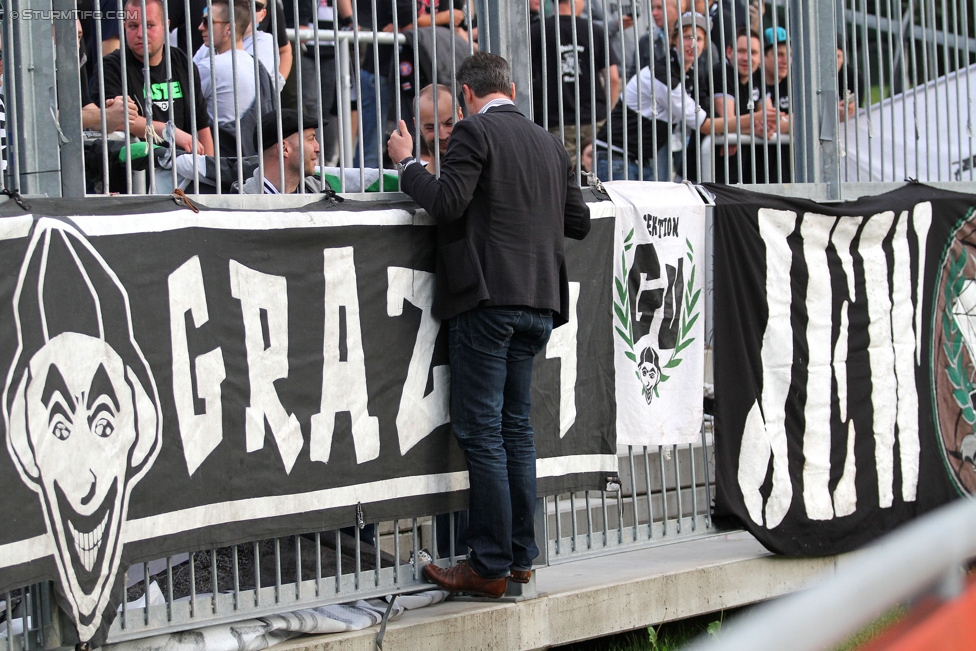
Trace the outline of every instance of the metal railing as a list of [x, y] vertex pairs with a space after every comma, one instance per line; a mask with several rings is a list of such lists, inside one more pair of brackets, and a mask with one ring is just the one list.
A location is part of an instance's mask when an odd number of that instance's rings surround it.
[[[836, 200], [843, 182], [901, 182], [900, 174], [931, 181], [976, 181], [976, 144], [972, 130], [972, 67], [976, 62], [976, 14], [967, 0], [890, 0], [874, 3], [840, 0], [804, 4], [798, 0], [713, 0], [710, 4], [711, 30], [698, 58], [688, 57], [670, 27], [691, 1], [664, 2], [661, 15], [653, 13], [651, 0], [588, 0], [578, 21], [563, 17], [564, 29], [551, 32], [539, 26], [556, 22], [557, 4], [544, 0], [541, 14], [531, 14], [529, 2], [489, 3], [457, 0], [449, 22], [439, 26], [448, 46], [421, 51], [407, 37], [435, 33], [415, 6], [388, 25], [321, 23], [297, 14], [280, 18], [290, 25], [295, 64], [284, 88], [274, 79], [274, 109], [304, 106], [313, 112], [320, 135], [319, 169], [336, 168], [333, 184], [345, 191], [346, 170], [357, 172], [366, 187], [363, 161], [375, 150], [380, 156], [369, 168], [393, 167], [383, 156], [386, 136], [402, 116], [409, 123], [418, 110], [416, 94], [421, 84], [440, 81], [460, 95], [454, 79], [455, 62], [478, 46], [510, 57], [518, 91], [516, 102], [525, 114], [563, 139], [573, 152], [596, 144], [594, 163], [577, 162], [600, 171], [600, 180], [660, 178], [758, 183], [790, 181], [825, 185]], [[177, 184], [201, 193], [200, 175], [213, 177], [199, 156], [189, 156], [188, 175], [178, 176], [163, 153], [161, 167], [132, 156], [142, 154], [111, 143], [138, 139], [127, 119], [109, 125], [101, 98], [83, 119], [76, 76], [62, 73], [80, 65], [76, 50], [67, 46], [74, 32], [55, 20], [56, 41], [44, 37], [45, 20], [10, 21], [3, 28], [7, 67], [8, 187], [26, 194], [78, 196], [87, 192], [166, 190]], [[765, 153], [765, 160], [753, 161], [716, 156], [714, 146], [722, 139], [752, 137], [757, 129], [780, 137], [749, 146], [752, 154]], [[237, 81], [248, 76], [259, 82], [259, 63], [236, 72], [230, 92], [240, 111], [248, 101]], [[229, 179], [212, 190], [226, 193], [246, 163], [225, 151]], [[235, 119], [216, 138], [238, 143], [254, 136]], [[934, 168], [911, 148], [916, 140], [947, 166]], [[685, 85], [683, 100], [668, 103], [654, 79], [666, 89]], [[93, 85], [104, 87], [104, 64], [89, 60]], [[41, 11], [40, 0], [17, 0], [11, 11]], [[353, 111], [353, 99], [383, 107], [377, 112]], [[84, 121], [92, 137], [87, 157], [80, 135]], [[365, 15], [376, 12], [377, 0], [356, 3]], [[212, 112], [217, 110], [216, 89], [203, 89]], [[156, 116], [177, 124], [171, 103]], [[655, 56], [673, 52], [674, 65], [655, 64]], [[417, 154], [438, 161], [439, 151], [425, 152], [417, 138]], [[728, 105], [728, 97], [748, 92], [750, 100]], [[740, 54], [749, 61], [749, 73], [734, 67]], [[624, 164], [616, 169], [608, 160], [612, 150]], [[738, 35], [739, 29], [757, 31], [757, 40]], [[197, 135], [206, 125], [180, 125]], [[172, 49], [165, 48], [164, 64], [172, 66]], [[728, 168], [756, 174], [715, 174]], [[634, 122], [623, 108], [648, 119]], [[197, 15], [185, 21], [193, 32]], [[183, 149], [170, 142], [161, 151]], [[195, 102], [193, 87], [186, 99]]]
[[[455, 562], [467, 552], [458, 536], [463, 534], [462, 513], [371, 523], [334, 531], [311, 533], [198, 552], [128, 568], [127, 608], [117, 617], [109, 633], [109, 642], [121, 641], [305, 608], [429, 588], [414, 560]], [[620, 484], [607, 490], [565, 494], [541, 499], [537, 511], [537, 535], [542, 553], [536, 566], [563, 563], [586, 557], [696, 538], [713, 532], [710, 515], [714, 475], [711, 457], [712, 433], [710, 424], [702, 429], [702, 444], [651, 449], [628, 448], [620, 458]]]
[[[110, 643], [247, 619], [275, 613], [429, 588], [413, 559], [454, 562], [466, 553], [458, 537], [464, 526], [458, 526], [459, 513], [366, 524], [328, 532], [316, 532], [191, 553], [131, 566], [126, 573], [126, 591], [119, 599], [126, 604], [109, 630]], [[629, 447], [620, 455], [620, 483], [605, 490], [563, 494], [541, 499], [537, 510], [537, 532], [541, 554], [536, 567], [575, 561], [583, 558], [697, 538], [714, 532], [710, 518], [714, 481], [711, 418], [703, 428], [701, 444], [637, 449]], [[44, 648], [45, 627], [50, 626], [50, 586], [43, 584], [6, 595], [7, 621], [13, 621], [12, 635], [0, 639], [0, 649]]]
[[962, 499], [924, 516], [853, 555], [839, 566], [836, 575], [809, 589], [761, 606], [725, 627], [717, 638], [702, 640], [690, 646], [688, 651], [777, 651], [781, 649], [812, 651], [834, 647], [893, 607], [924, 594], [937, 594], [940, 601], [948, 601], [961, 594], [965, 588], [965, 567], [976, 555], [976, 501]]

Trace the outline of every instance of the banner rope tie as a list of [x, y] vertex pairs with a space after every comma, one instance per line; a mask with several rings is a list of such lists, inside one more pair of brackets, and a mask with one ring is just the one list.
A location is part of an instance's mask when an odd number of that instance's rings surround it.
[[172, 195], [177, 204], [181, 204], [195, 213], [200, 213], [199, 209], [189, 198], [181, 188], [175, 188]]

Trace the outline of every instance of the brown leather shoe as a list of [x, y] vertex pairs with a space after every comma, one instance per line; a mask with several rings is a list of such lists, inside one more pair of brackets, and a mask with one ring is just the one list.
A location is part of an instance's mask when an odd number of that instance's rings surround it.
[[423, 567], [423, 574], [428, 580], [451, 592], [463, 592], [495, 598], [501, 598], [506, 593], [508, 577], [504, 577], [493, 579], [487, 579], [480, 576], [474, 571], [466, 561], [462, 561], [452, 568], [442, 568], [432, 563]]
[[509, 580], [516, 583], [523, 584], [529, 583], [532, 575], [532, 570], [523, 570], [512, 568], [510, 572]]

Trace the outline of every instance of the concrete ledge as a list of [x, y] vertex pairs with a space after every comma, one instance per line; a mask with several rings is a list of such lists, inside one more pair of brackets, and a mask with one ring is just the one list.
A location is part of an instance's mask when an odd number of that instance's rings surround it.
[[[542, 568], [535, 573], [539, 598], [512, 603], [450, 601], [407, 613], [387, 626], [383, 647], [399, 651], [471, 649], [529, 651], [607, 635], [748, 604], [796, 591], [835, 569], [836, 558], [795, 559], [773, 556], [748, 534], [736, 532]], [[374, 651], [378, 626], [360, 631], [335, 635], [302, 637], [276, 646], [275, 651]]]

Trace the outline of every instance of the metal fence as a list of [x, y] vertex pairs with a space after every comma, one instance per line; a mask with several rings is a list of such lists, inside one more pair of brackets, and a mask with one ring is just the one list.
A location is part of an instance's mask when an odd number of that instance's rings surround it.
[[[125, 605], [109, 632], [110, 643], [299, 609], [429, 588], [414, 560], [454, 562], [467, 551], [457, 537], [463, 512], [434, 517], [416, 517], [377, 523], [362, 522], [341, 530], [308, 533], [170, 557], [127, 568], [125, 594], [119, 597]], [[710, 516], [714, 474], [711, 421], [706, 421], [700, 445], [628, 449], [620, 458], [620, 483], [604, 490], [563, 494], [540, 499], [537, 509], [537, 533], [541, 554], [538, 565], [570, 562], [581, 558], [690, 539], [713, 533]], [[52, 615], [51, 586], [41, 584], [2, 595], [4, 621], [0, 622], [0, 650], [46, 649], [46, 640], [71, 640], [71, 633]]]
[[[319, 134], [314, 173], [338, 191], [397, 190], [397, 178], [385, 153], [386, 136], [402, 117], [418, 136], [419, 90], [430, 83], [445, 83], [459, 97], [454, 74], [461, 59], [481, 47], [510, 58], [522, 111], [563, 139], [581, 167], [605, 180], [624, 179], [823, 184], [836, 200], [843, 182], [973, 181], [975, 172], [971, 95], [976, 57], [976, 14], [967, 0], [833, 0], [809, 4], [795, 0], [535, 0], [443, 0], [436, 4], [380, 1], [272, 2], [236, 0], [244, 20], [228, 21], [228, 8], [209, 0], [135, 0], [101, 16], [75, 11], [74, 0], [17, 0], [4, 23], [7, 188], [23, 193], [62, 196], [117, 192], [241, 193], [250, 176], [276, 177], [288, 170], [282, 153], [265, 157], [263, 114], [301, 108]], [[156, 21], [169, 22], [174, 31], [152, 35], [160, 49], [141, 60], [138, 33]], [[695, 42], [698, 31], [678, 16], [692, 7], [708, 15], [708, 37]], [[417, 156], [437, 166], [441, 151], [415, 138]], [[429, 122], [451, 122], [457, 99], [449, 115], [434, 102]], [[127, 94], [143, 107], [130, 113], [110, 96]], [[101, 55], [114, 44], [132, 56]], [[201, 85], [193, 84], [194, 70], [203, 71]], [[267, 123], [277, 137], [281, 124]], [[146, 132], [146, 114], [155, 126]]]

